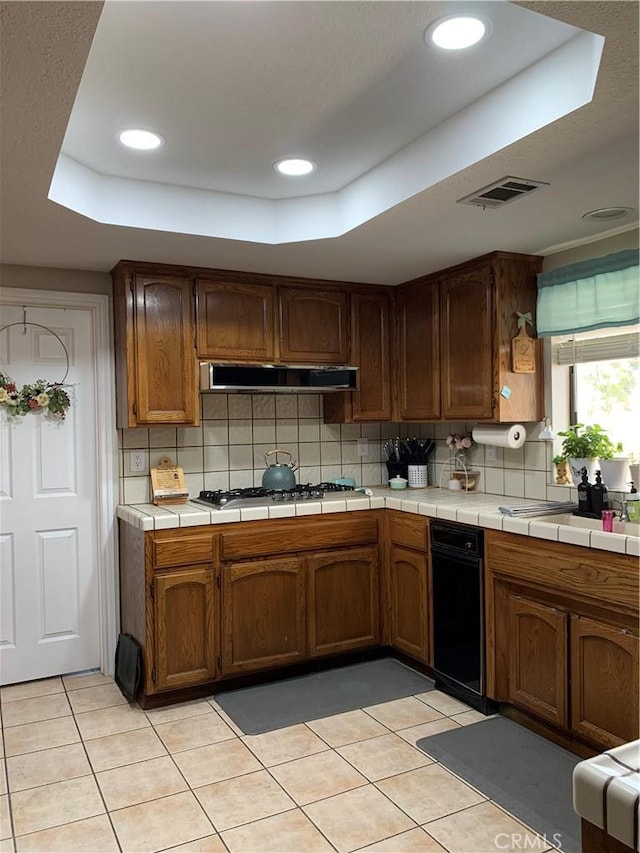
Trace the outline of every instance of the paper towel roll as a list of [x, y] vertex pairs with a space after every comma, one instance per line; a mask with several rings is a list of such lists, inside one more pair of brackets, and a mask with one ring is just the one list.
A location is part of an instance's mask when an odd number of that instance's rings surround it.
[[516, 449], [522, 447], [526, 440], [526, 432], [525, 428], [522, 424], [504, 425], [490, 425], [488, 424], [475, 426], [472, 431], [472, 437], [477, 444]]

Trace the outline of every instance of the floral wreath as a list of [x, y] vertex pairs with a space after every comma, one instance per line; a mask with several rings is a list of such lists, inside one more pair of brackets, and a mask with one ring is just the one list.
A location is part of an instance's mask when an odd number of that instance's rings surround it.
[[71, 402], [69, 396], [60, 383], [48, 383], [43, 380], [38, 380], [32, 385], [24, 385], [20, 391], [13, 380], [5, 374], [0, 371], [0, 405], [4, 407], [10, 416], [23, 416], [30, 411], [47, 411], [48, 414], [64, 419]]

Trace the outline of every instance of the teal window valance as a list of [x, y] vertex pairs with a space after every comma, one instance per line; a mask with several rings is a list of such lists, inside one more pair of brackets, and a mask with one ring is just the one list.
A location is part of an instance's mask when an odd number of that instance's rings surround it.
[[600, 328], [634, 325], [640, 323], [640, 262], [638, 249], [631, 249], [566, 266], [538, 276], [537, 319], [537, 333], [539, 338], [587, 331]]

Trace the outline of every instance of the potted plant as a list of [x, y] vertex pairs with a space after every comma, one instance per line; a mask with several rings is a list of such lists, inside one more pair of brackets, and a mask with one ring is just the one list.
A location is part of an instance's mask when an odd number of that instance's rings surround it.
[[557, 433], [564, 438], [561, 449], [562, 456], [568, 460], [574, 486], [580, 484], [582, 468], [586, 468], [589, 481], [593, 480], [595, 476], [595, 471], [599, 469], [599, 460], [611, 459], [614, 454], [614, 445], [600, 425], [596, 424], [592, 425], [576, 424], [569, 427], [566, 431]]
[[624, 455], [622, 442], [618, 442], [615, 446], [612, 458], [600, 457], [600, 468], [602, 475], [602, 480], [609, 489], [620, 491], [626, 491], [629, 482], [631, 477], [629, 466], [629, 458]]

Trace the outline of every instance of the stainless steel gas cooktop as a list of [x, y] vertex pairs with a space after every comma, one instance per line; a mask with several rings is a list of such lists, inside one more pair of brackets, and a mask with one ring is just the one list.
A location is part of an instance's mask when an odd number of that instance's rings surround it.
[[229, 490], [201, 491], [198, 498], [191, 501], [218, 510], [253, 506], [267, 506], [273, 503], [290, 503], [314, 500], [320, 500], [330, 495], [341, 493], [340, 498], [362, 496], [361, 492], [357, 491], [354, 486], [331, 483], [322, 483], [318, 484], [302, 484], [286, 490], [273, 490], [260, 487], [244, 488]]

